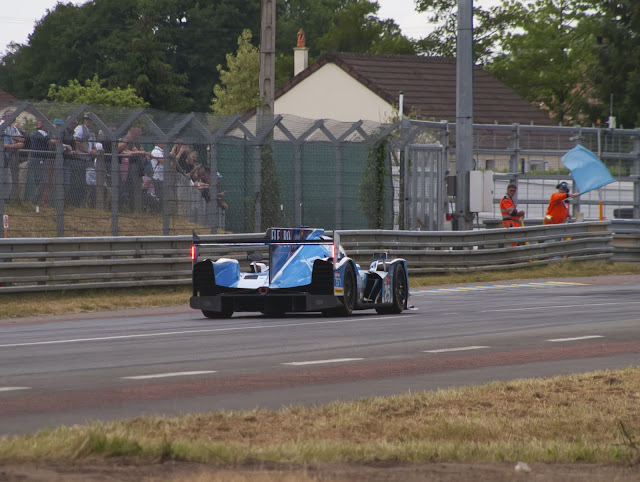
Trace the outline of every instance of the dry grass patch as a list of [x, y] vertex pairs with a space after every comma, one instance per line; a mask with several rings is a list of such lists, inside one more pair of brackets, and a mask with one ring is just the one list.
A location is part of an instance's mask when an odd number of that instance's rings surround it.
[[[9, 214], [10, 226], [8, 237], [22, 238], [27, 237], [57, 237], [57, 213], [55, 208], [49, 206], [40, 208], [38, 213], [35, 206], [28, 203], [22, 204], [7, 204], [5, 214]], [[64, 216], [64, 235], [68, 237], [88, 237], [111, 236], [111, 210], [100, 210], [84, 208], [65, 207]], [[119, 235], [124, 236], [134, 235], [138, 236], [147, 235], [159, 236], [163, 235], [163, 213], [155, 213], [137, 212], [135, 213], [119, 213], [118, 222]], [[190, 235], [194, 229], [200, 231], [207, 228], [193, 223], [180, 216], [170, 216], [170, 235]]]
[[389, 461], [415, 463], [456, 461], [461, 462], [499, 462], [516, 461], [566, 463], [575, 461], [608, 464], [634, 464], [640, 461], [640, 367], [617, 371], [607, 371], [542, 379], [529, 379], [429, 392], [363, 399], [358, 401], [311, 407], [294, 406], [277, 411], [262, 410], [192, 414], [177, 418], [143, 417], [106, 424], [60, 428], [30, 436], [0, 437], [0, 461], [8, 462], [41, 460], [64, 461], [124, 457], [139, 460], [176, 460], [238, 465], [254, 461], [263, 462], [297, 463]]
[[114, 310], [158, 307], [169, 306], [188, 306], [188, 302], [191, 292], [191, 286], [180, 286], [173, 288], [147, 288], [119, 290], [81, 290], [73, 292], [30, 293], [18, 294], [2, 294], [2, 309], [0, 313], [0, 319], [15, 318], [31, 316], [49, 316], [78, 313], [99, 312]]

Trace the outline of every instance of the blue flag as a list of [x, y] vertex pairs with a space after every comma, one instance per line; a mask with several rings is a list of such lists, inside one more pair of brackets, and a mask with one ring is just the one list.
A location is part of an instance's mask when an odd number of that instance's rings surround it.
[[597, 189], [614, 181], [614, 180], [607, 168], [595, 154], [581, 145], [578, 145], [561, 158], [565, 167], [569, 169], [580, 194], [582, 194]]

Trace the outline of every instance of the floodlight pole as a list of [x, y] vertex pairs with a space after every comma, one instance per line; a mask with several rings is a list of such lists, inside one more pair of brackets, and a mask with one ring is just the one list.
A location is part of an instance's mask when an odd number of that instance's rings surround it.
[[457, 68], [456, 95], [456, 214], [459, 230], [471, 230], [473, 226], [473, 215], [470, 211], [470, 172], [473, 168], [473, 28], [472, 24], [473, 14], [473, 0], [458, 0]]

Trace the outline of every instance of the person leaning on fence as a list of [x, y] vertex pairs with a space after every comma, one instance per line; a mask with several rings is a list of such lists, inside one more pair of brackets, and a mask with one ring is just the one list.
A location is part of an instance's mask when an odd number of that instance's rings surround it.
[[224, 195], [225, 197], [225, 192], [219, 190], [222, 177], [224, 177], [218, 172], [216, 172], [217, 200], [217, 206], [226, 212], [228, 208], [228, 204], [223, 200]]
[[543, 222], [543, 224], [559, 224], [563, 223], [570, 218], [569, 205], [570, 198], [574, 198], [579, 196], [579, 193], [570, 193], [570, 189], [567, 182], [561, 182], [556, 186], [557, 192], [551, 195], [549, 203]]
[[82, 124], [76, 125], [73, 135], [75, 142], [76, 157], [71, 161], [71, 196], [70, 201], [75, 206], [83, 206], [87, 198], [87, 168], [92, 168], [95, 174], [95, 156], [96, 152], [94, 144], [95, 140], [95, 135], [92, 129], [93, 125], [93, 121], [89, 115], [83, 115]]
[[514, 184], [509, 184], [507, 188], [507, 192], [500, 202], [500, 207], [503, 227], [508, 228], [521, 226], [521, 219], [524, 218], [525, 212], [522, 210], [518, 211], [514, 198], [518, 187]]
[[[12, 186], [11, 195], [11, 200], [18, 200], [19, 165], [19, 150], [23, 148], [25, 144], [24, 140], [24, 136], [15, 122], [12, 124], [4, 127], [3, 137], [4, 153], [5, 158], [0, 166], [8, 169], [8, 178], [7, 183]], [[0, 125], [5, 124], [5, 119], [13, 116], [14, 111], [10, 109], [5, 111], [0, 119]]]

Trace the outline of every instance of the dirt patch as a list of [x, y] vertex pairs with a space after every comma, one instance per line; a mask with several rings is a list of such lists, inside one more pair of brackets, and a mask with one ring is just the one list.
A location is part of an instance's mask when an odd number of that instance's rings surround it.
[[466, 482], [497, 482], [518, 480], [572, 482], [584, 481], [621, 482], [640, 481], [640, 466], [624, 467], [619, 466], [584, 464], [520, 464], [520, 470], [516, 469], [516, 464], [504, 463], [443, 463], [403, 465], [385, 463], [364, 465], [356, 464], [313, 464], [302, 467], [277, 464], [271, 466], [228, 468], [214, 467], [204, 464], [169, 462], [161, 464], [142, 465], [98, 464], [57, 465], [47, 464], [5, 465], [0, 468], [0, 481], [42, 482], [63, 481], [77, 482], [147, 481], [202, 482], [206, 481], [245, 482], [321, 481], [378, 482], [422, 482], [428, 480]]

